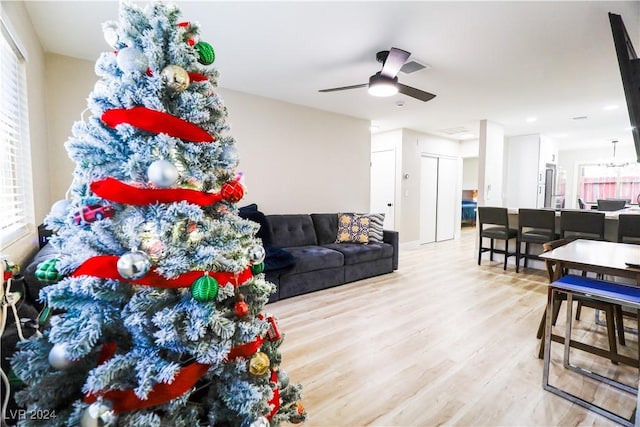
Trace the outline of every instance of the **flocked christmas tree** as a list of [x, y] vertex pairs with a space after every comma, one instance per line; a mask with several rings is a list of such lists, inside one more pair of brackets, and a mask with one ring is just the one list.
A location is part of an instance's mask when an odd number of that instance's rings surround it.
[[140, 426], [264, 426], [304, 421], [306, 414], [300, 403], [300, 386], [289, 382], [286, 372], [279, 367], [281, 336], [275, 319], [263, 309], [275, 286], [264, 280], [264, 249], [255, 235], [258, 226], [237, 216], [237, 204], [245, 194], [237, 171], [238, 155], [226, 121], [226, 109], [216, 92], [217, 74], [212, 65], [215, 57], [211, 45], [200, 39], [197, 23], [181, 21], [179, 9], [158, 2], [143, 9], [122, 3], [119, 20], [103, 24], [104, 35], [113, 50], [102, 54], [94, 67], [100, 79], [87, 100], [91, 115], [74, 125], [66, 148], [76, 167], [68, 198], [55, 204], [45, 223], [57, 233], [50, 241], [59, 254], [40, 266], [36, 275], [51, 282], [40, 295], [55, 312], [40, 336], [24, 342], [12, 361], [14, 373], [25, 383], [16, 399], [31, 415], [24, 425]]

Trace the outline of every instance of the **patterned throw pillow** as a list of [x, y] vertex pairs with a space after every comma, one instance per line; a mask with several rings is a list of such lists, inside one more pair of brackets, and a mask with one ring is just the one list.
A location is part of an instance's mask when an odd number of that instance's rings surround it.
[[350, 213], [338, 213], [338, 230], [336, 243], [354, 243], [367, 244], [369, 241], [369, 229], [370, 219], [367, 217], [362, 215]]
[[383, 243], [383, 226], [385, 215], [384, 213], [379, 213], [375, 214], [365, 214], [370, 220], [369, 229], [369, 243]]

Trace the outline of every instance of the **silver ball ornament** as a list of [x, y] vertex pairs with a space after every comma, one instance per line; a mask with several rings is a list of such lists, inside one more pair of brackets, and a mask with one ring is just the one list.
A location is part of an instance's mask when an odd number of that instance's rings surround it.
[[268, 427], [271, 425], [270, 424], [267, 418], [262, 416], [260, 417], [250, 424], [250, 427]]
[[238, 151], [235, 146], [230, 145], [223, 148], [220, 156], [220, 160], [228, 165], [228, 167], [235, 168], [239, 163], [239, 155]]
[[108, 400], [100, 399], [89, 406], [85, 410], [80, 421], [81, 427], [108, 427], [116, 425], [117, 415], [114, 411], [112, 403]]
[[178, 93], [182, 92], [187, 89], [190, 83], [190, 79], [188, 73], [182, 67], [175, 65], [170, 65], [161, 70], [161, 75], [162, 79], [166, 82], [168, 88], [172, 91]]
[[289, 375], [285, 371], [280, 369], [277, 374], [277, 378], [279, 385], [279, 390], [283, 390], [289, 385], [290, 381]]
[[175, 165], [168, 161], [169, 160], [156, 160], [148, 167], [147, 172], [148, 179], [156, 186], [164, 188], [173, 186], [178, 181], [179, 173]]
[[119, 273], [123, 278], [133, 280], [141, 278], [149, 271], [151, 264], [148, 256], [144, 252], [138, 251], [132, 251], [124, 254], [117, 260], [117, 269]]
[[264, 248], [260, 245], [254, 245], [248, 249], [248, 256], [252, 263], [254, 264], [258, 264], [264, 261], [266, 254]]
[[66, 216], [67, 212], [68, 212], [71, 201], [67, 199], [63, 199], [55, 202], [51, 207], [50, 214], [56, 217], [61, 217]]
[[116, 58], [118, 66], [124, 73], [132, 73], [136, 72], [145, 73], [148, 68], [148, 60], [144, 53], [137, 49], [132, 47], [126, 47], [119, 51]]
[[58, 343], [53, 346], [49, 353], [48, 358], [49, 364], [54, 368], [60, 370], [65, 370], [70, 368], [75, 365], [75, 361], [70, 358], [67, 353], [66, 348], [66, 344]]
[[115, 48], [118, 42], [118, 33], [117, 35], [118, 26], [116, 22], [111, 21], [103, 24], [103, 34], [106, 41], [112, 48]]

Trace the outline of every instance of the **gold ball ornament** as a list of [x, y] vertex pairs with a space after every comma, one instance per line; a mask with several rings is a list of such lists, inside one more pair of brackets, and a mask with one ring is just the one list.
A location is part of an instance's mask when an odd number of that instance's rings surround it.
[[249, 362], [249, 371], [251, 375], [258, 377], [263, 376], [269, 372], [270, 366], [270, 361], [268, 357], [265, 353], [261, 352], [256, 352], [251, 358]]
[[187, 89], [190, 83], [190, 79], [188, 74], [186, 70], [179, 66], [175, 65], [170, 65], [161, 70], [161, 76], [166, 83], [167, 87], [172, 91], [176, 93], [180, 93]]

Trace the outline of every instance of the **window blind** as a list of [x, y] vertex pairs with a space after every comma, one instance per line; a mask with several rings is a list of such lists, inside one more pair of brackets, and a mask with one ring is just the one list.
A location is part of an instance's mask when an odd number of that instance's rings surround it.
[[4, 23], [0, 20], [0, 91], [1, 95], [0, 100], [0, 250], [7, 247], [21, 237], [28, 233], [28, 226], [31, 215], [31, 182], [26, 83], [24, 59]]

